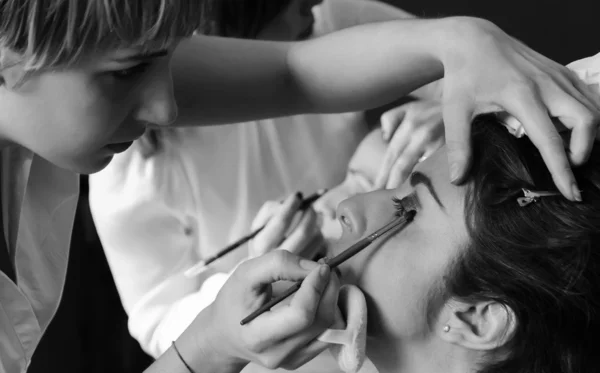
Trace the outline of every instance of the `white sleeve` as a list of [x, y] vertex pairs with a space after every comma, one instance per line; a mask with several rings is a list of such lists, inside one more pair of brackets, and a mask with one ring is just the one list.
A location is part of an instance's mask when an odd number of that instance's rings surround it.
[[126, 152], [117, 156], [106, 169], [90, 177], [90, 206], [94, 221], [124, 307], [129, 317], [129, 329], [132, 336], [138, 340], [144, 350], [154, 357], [160, 356], [194, 319], [198, 313], [212, 302], [229, 275], [222, 273], [206, 273], [204, 277], [186, 278], [182, 273], [201, 259], [198, 248], [198, 236], [193, 195], [184, 168], [174, 153], [166, 151], [146, 160], [134, 146]]

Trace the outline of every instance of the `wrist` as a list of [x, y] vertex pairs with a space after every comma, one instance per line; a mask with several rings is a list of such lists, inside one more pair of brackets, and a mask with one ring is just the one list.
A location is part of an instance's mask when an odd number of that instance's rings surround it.
[[441, 18], [435, 29], [435, 44], [433, 48], [436, 57], [443, 65], [446, 73], [449, 66], [465, 65], [464, 60], [470, 57], [464, 53], [465, 48], [472, 48], [483, 41], [480, 39], [494, 34], [494, 30], [499, 30], [497, 26], [493, 23], [484, 19], [474, 17], [462, 16]]
[[192, 368], [194, 372], [213, 373], [226, 373], [239, 372], [249, 363], [232, 355], [230, 350], [222, 341], [222, 334], [214, 328], [214, 320], [211, 314], [212, 307], [210, 305], [198, 315], [191, 326], [184, 332], [176, 342], [180, 353], [187, 364]]

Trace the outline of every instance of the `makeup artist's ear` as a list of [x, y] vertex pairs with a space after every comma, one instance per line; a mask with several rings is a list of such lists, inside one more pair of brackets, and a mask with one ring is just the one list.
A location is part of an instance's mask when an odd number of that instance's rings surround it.
[[505, 345], [511, 340], [515, 333], [517, 322], [515, 315], [510, 307], [494, 301], [489, 301], [469, 303], [451, 299], [446, 304], [436, 324], [436, 334], [445, 341], [474, 350], [492, 350]]
[[0, 86], [5, 88], [12, 89], [19, 86], [23, 81], [25, 74], [25, 72], [21, 64], [17, 64], [9, 67], [0, 68]]

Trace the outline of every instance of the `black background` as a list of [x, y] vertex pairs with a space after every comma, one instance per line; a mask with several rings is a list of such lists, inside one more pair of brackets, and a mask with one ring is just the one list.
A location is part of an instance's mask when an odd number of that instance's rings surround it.
[[[140, 372], [152, 361], [140, 349], [138, 344], [128, 334], [126, 316], [122, 308], [101, 247], [96, 235], [87, 205], [87, 179], [82, 177], [82, 192], [73, 237], [67, 282], [60, 308], [36, 352], [30, 369], [31, 373], [60, 372], [64, 373], [129, 372]], [[518, 38], [536, 50], [561, 63], [567, 63], [576, 59], [597, 53], [600, 48], [599, 35], [595, 0], [550, 1], [516, 0], [493, 1], [469, 0], [407, 0], [389, 2], [421, 17], [435, 17], [455, 15], [474, 15], [491, 20], [510, 34]]]

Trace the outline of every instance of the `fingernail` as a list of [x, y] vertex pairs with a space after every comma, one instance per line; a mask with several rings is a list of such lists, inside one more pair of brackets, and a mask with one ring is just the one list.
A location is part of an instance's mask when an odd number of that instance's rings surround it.
[[573, 183], [572, 186], [572, 190], [573, 196], [576, 201], [581, 202], [582, 200], [581, 193], [576, 183]]
[[303, 194], [301, 192], [297, 192], [296, 194], [296, 198], [299, 200], [302, 200], [303, 198]]
[[311, 271], [321, 264], [319, 264], [313, 261], [305, 259], [300, 259], [299, 263], [300, 267], [306, 270]]
[[387, 131], [382, 131], [382, 139], [383, 141], [387, 141], [388, 139], [388, 135]]
[[325, 278], [329, 276], [330, 271], [330, 267], [327, 265], [321, 265], [321, 266], [319, 269], [319, 276], [323, 278]]
[[456, 182], [458, 180], [459, 176], [459, 165], [456, 163], [452, 163], [450, 167], [450, 178], [452, 183]]
[[329, 258], [326, 257], [322, 257], [322, 258], [318, 260], [318, 263], [322, 265], [323, 264], [325, 264], [327, 259]]

